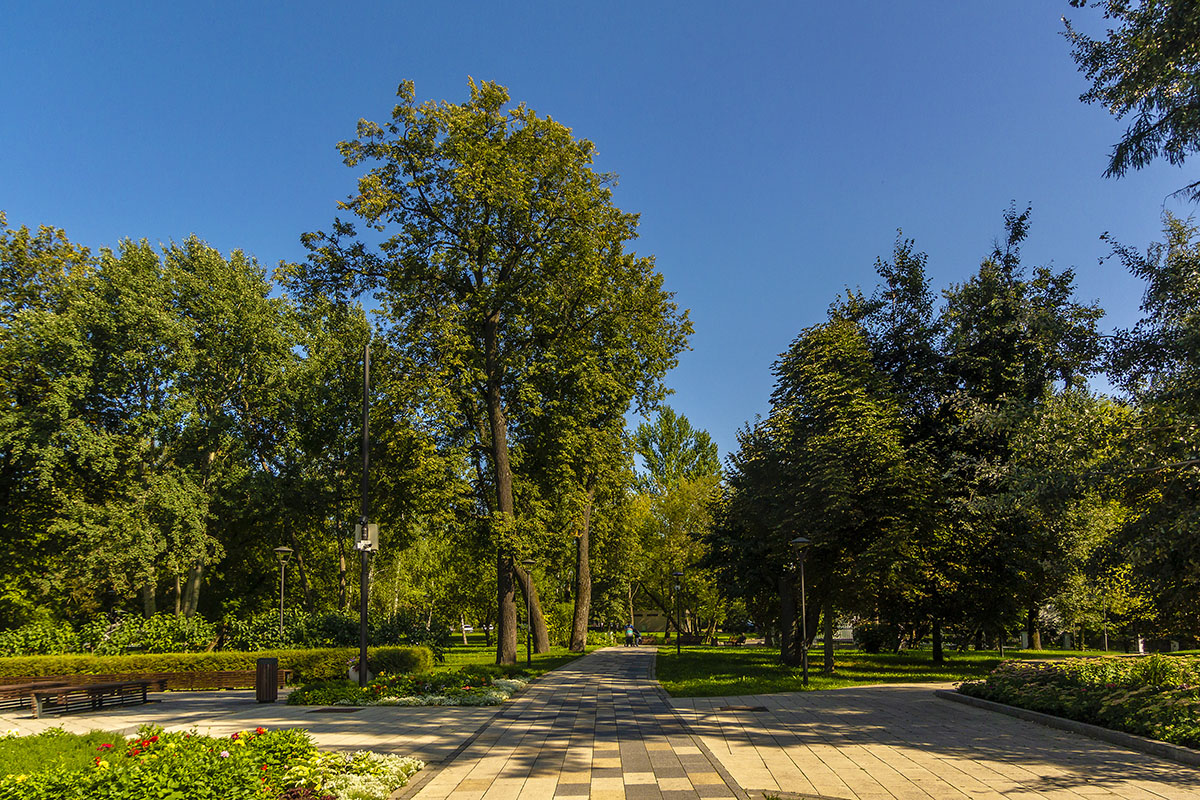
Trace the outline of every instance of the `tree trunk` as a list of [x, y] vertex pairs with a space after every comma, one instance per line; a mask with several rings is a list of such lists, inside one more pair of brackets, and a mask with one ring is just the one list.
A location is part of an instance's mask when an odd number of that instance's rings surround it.
[[1028, 608], [1027, 627], [1027, 631], [1030, 649], [1037, 650], [1042, 650], [1038, 621], [1039, 623], [1039, 612], [1035, 603]]
[[192, 617], [197, 611], [200, 588], [204, 567], [202, 564], [197, 563], [190, 568], [184, 590], [183, 605], [183, 616]]
[[796, 624], [797, 616], [795, 602], [795, 589], [792, 574], [788, 571], [782, 574], [779, 579], [780, 611], [780, 657], [781, 663], [791, 666], [799, 666], [801, 662], [801, 654], [796, 635]]
[[182, 612], [182, 586], [180, 577], [177, 573], [174, 577], [174, 612], [176, 617], [180, 616]]
[[498, 604], [497, 637], [497, 664], [516, 664], [516, 645], [517, 647], [514, 565], [512, 557], [504, 553], [497, 553], [497, 598]]
[[346, 530], [344, 525], [338, 523], [335, 527], [335, 536], [338, 548], [338, 608], [343, 611], [349, 610], [348, 586], [348, 572], [346, 548]]
[[538, 653], [548, 652], [550, 647], [548, 631], [536, 584], [533, 580], [531, 574], [518, 566], [514, 565], [514, 573], [531, 617], [533, 641], [533, 652]]
[[[486, 398], [496, 492], [496, 509], [504, 523], [511, 523], [515, 516], [512, 475], [507, 444], [507, 425], [501, 390], [501, 368], [499, 354], [499, 328], [501, 317], [499, 311], [492, 311], [484, 323]], [[498, 607], [497, 664], [516, 664], [517, 658], [516, 615], [514, 581], [514, 563], [506, 531], [496, 531], [497, 557], [497, 587]]]
[[576, 564], [574, 609], [569, 647], [572, 652], [583, 652], [586, 647], [588, 625], [590, 613], [591, 589], [591, 577], [589, 556], [590, 540], [590, 521], [595, 491], [592, 487], [588, 493], [588, 500], [584, 509], [582, 527], [579, 535], [576, 539]]
[[463, 646], [468, 646], [468, 639], [466, 629], [466, 623], [465, 616], [460, 613], [460, 629]]
[[300, 582], [304, 599], [304, 608], [310, 615], [314, 611], [312, 591], [307, 576], [307, 572], [302, 551], [294, 535], [290, 531], [288, 537], [290, 546], [293, 548], [296, 564], [295, 572], [297, 577]]
[[823, 620], [823, 675], [833, 675], [835, 671], [834, 648], [834, 608], [832, 600], [827, 600], [824, 607]]
[[142, 586], [143, 613], [146, 618], [152, 617], [157, 612], [156, 603], [156, 588], [154, 583], [149, 581]]
[[489, 607], [486, 613], [485, 619], [483, 624], [485, 636], [485, 647], [490, 648], [492, 644], [492, 637], [491, 639], [493, 617], [492, 616], [492, 609]]

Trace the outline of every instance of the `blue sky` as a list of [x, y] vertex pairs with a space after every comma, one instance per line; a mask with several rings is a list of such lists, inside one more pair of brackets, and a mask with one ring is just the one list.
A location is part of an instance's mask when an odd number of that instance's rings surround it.
[[1187, 216], [1193, 208], [1167, 195], [1196, 176], [1161, 164], [1120, 180], [1102, 178], [1106, 155], [1124, 127], [1104, 111], [1077, 101], [1086, 84], [1071, 60], [1059, 17], [1066, 14], [1087, 30], [1098, 30], [1096, 15], [1053, 0], [888, 3], [861, 0], [841, 3], [219, 3], [19, 3], [7, 9], [0, 37], [0, 73], [6, 76], [0, 120], [0, 204], [12, 226], [51, 224], [92, 248], [131, 238], [167, 243], [194, 233], [224, 251], [241, 247], [267, 266], [304, 257], [299, 234], [328, 226], [357, 174], [341, 165], [334, 144], [353, 135], [356, 120], [387, 118], [400, 80], [413, 79], [419, 99], [464, 100], [468, 75], [507, 86], [513, 97], [597, 143], [599, 168], [620, 174], [616, 203], [641, 215], [640, 253], [651, 254], [696, 326], [692, 347], [669, 377], [673, 405], [730, 452], [739, 426], [768, 410], [772, 363], [802, 328], [821, 321], [830, 302], [847, 287], [873, 288], [875, 258], [889, 254], [899, 228], [927, 254], [937, 289], [969, 277], [1002, 229], [1001, 214], [1012, 201], [1035, 209], [1024, 263], [1077, 268], [1079, 295], [1108, 309], [1107, 327], [1134, 323], [1142, 287], [1106, 256], [1102, 232], [1141, 248], [1158, 237], [1163, 209]]

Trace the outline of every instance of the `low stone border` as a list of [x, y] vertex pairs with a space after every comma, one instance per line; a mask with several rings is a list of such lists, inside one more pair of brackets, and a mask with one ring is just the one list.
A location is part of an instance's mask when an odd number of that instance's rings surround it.
[[966, 695], [952, 690], [934, 690], [937, 696], [945, 699], [1023, 719], [1050, 727], [1076, 733], [1123, 747], [1187, 765], [1200, 767], [1200, 751], [1189, 748], [1099, 726]]

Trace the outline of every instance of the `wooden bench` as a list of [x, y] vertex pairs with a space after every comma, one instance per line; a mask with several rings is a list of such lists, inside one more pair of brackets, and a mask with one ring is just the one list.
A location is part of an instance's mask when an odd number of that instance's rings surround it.
[[39, 689], [48, 689], [68, 685], [65, 681], [39, 680], [30, 682], [8, 684], [0, 686], [0, 708], [24, 708], [33, 706], [33, 691]]
[[166, 683], [164, 679], [152, 680], [144, 679], [57, 686], [31, 689], [30, 693], [34, 704], [34, 717], [39, 718], [49, 712], [67, 712], [84, 709], [95, 710], [112, 706], [146, 703], [151, 685], [158, 691], [164, 691]]
[[689, 633], [678, 634], [679, 645], [683, 646], [694, 645], [702, 645], [704, 642], [704, 637], [698, 634]]

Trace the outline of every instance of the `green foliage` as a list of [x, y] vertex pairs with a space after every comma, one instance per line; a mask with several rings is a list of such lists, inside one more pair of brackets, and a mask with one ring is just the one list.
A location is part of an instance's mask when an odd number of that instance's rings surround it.
[[852, 634], [855, 643], [862, 652], [873, 654], [877, 654], [885, 650], [896, 653], [900, 648], [900, 632], [895, 624], [881, 623], [864, 623], [854, 627]]
[[214, 647], [217, 640], [216, 626], [208, 622], [201, 615], [187, 616], [169, 614], [158, 614], [148, 618], [130, 615], [122, 616], [112, 623], [102, 617], [82, 626], [79, 637], [83, 649], [98, 655], [122, 654], [132, 649], [148, 653], [200, 652]]
[[[522, 105], [508, 109], [509, 93], [498, 84], [470, 82], [471, 99], [464, 103], [417, 103], [412, 82], [401, 84], [389, 123], [359, 122], [356, 139], [338, 145], [348, 167], [368, 167], [343, 207], [383, 234], [378, 253], [359, 240], [354, 226], [338, 219], [330, 232], [307, 233], [308, 263], [287, 267], [288, 287], [307, 300], [376, 294], [383, 306], [394, 409], [433, 440], [450, 476], [429, 476], [429, 486], [451, 486], [464, 493], [451, 499], [466, 513], [487, 516], [485, 551], [497, 552], [500, 661], [515, 661], [515, 607], [510, 597], [512, 555], [544, 549], [546, 534], [541, 522], [545, 505], [536, 492], [523, 493], [519, 510], [514, 485], [537, 486], [516, 449], [509, 449], [540, 416], [569, 416], [554, 405], [556, 396], [570, 399], [562, 405], [580, 408], [592, 397], [618, 420], [633, 399], [648, 406], [663, 396], [662, 378], [685, 345], [691, 326], [664, 290], [652, 260], [624, 250], [636, 233], [637, 218], [612, 204], [611, 176], [593, 171], [594, 145], [575, 138], [569, 128]], [[562, 380], [570, 391], [546, 391]], [[430, 513], [437, 509], [437, 494], [430, 492]]]
[[[1088, 103], [1100, 103], [1118, 119], [1133, 115], [1133, 120], [1122, 139], [1113, 149], [1106, 175], [1118, 178], [1131, 169], [1140, 169], [1161, 156], [1174, 165], [1182, 165], [1188, 156], [1200, 150], [1200, 117], [1197, 113], [1197, 85], [1200, 80], [1200, 56], [1194, 44], [1200, 37], [1200, 9], [1190, 0], [1098, 0], [1089, 4], [1103, 10], [1104, 18], [1114, 23], [1103, 38], [1094, 39], [1079, 32], [1065, 19], [1067, 39], [1072, 43], [1072, 57], [1093, 86], [1079, 98]], [[1200, 200], [1200, 180], [1180, 189], [1193, 200]], [[1089, 0], [1070, 0], [1072, 6], [1085, 7]]]
[[1060, 663], [1028, 663], [1004, 662], [983, 680], [963, 683], [958, 690], [965, 694], [1103, 726], [1190, 747], [1200, 747], [1200, 658], [1155, 655], [1139, 658], [1073, 659]]
[[[52, 800], [65, 797], [84, 797], [108, 800], [181, 800], [193, 797], [217, 797], [238, 800], [266, 800], [277, 796], [315, 797], [320, 795], [291, 791], [298, 788], [337, 790], [337, 797], [364, 800], [383, 800], [424, 765], [412, 759], [361, 752], [352, 754], [319, 752], [305, 731], [297, 729], [269, 731], [260, 727], [220, 738], [186, 733], [170, 733], [146, 725], [132, 738], [96, 742], [96, 735], [80, 736], [58, 732], [19, 740], [29, 754], [44, 756], [32, 762], [28, 771], [6, 772], [0, 780], [0, 796], [8, 800]], [[57, 753], [70, 756], [54, 764]], [[10, 742], [0, 740], [0, 753]]]
[[106, 745], [113, 747], [123, 747], [126, 739], [119, 734], [97, 731], [78, 736], [66, 734], [61, 728], [50, 728], [38, 734], [29, 736], [0, 736], [0, 775], [22, 774], [40, 770], [81, 769], [92, 765], [95, 754]]
[[[170, 653], [109, 656], [67, 655], [0, 658], [0, 675], [28, 677], [81, 674], [131, 674], [161, 672], [191, 672], [255, 670], [257, 658], [278, 658], [280, 669], [293, 669], [293, 682], [304, 682], [341, 678], [346, 675], [350, 659], [358, 654], [357, 648], [301, 650], [272, 650], [253, 652]], [[368, 662], [373, 665], [376, 658], [396, 671], [424, 672], [432, 668], [433, 656], [425, 647], [382, 647], [368, 649]]]
[[720, 475], [721, 469], [717, 447], [706, 431], [694, 429], [686, 416], [680, 415], [668, 406], [662, 406], [653, 423], [640, 423], [633, 435], [633, 445], [636, 453], [642, 458], [650, 486], [661, 491], [677, 483]]
[[[285, 611], [283, 634], [281, 638], [278, 612], [266, 612], [242, 619], [230, 618], [225, 621], [224, 648], [237, 650], [348, 647], [357, 646], [360, 634], [359, 616], [345, 613], [311, 613], [292, 609]], [[446, 645], [450, 630], [443, 624], [429, 627], [412, 612], [404, 611], [386, 616], [377, 613], [368, 617], [368, 640], [382, 646], [404, 644], [427, 647], [439, 658]]]
[[17, 628], [0, 631], [0, 656], [78, 653], [84, 651], [80, 636], [72, 626], [66, 623], [39, 622], [27, 624]]

